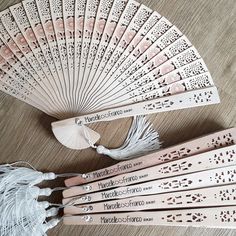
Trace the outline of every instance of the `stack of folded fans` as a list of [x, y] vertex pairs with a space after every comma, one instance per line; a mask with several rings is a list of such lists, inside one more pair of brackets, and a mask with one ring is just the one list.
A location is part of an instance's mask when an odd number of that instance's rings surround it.
[[119, 163], [113, 166], [86, 174], [68, 179], [64, 182], [68, 188], [63, 193], [64, 214], [65, 212], [64, 221], [65, 225], [104, 224], [151, 225], [192, 226], [217, 227], [224, 228], [235, 228], [236, 214], [236, 129], [232, 128], [227, 130], [215, 133], [168, 148], [159, 151], [139, 158]]
[[[41, 236], [56, 225], [63, 219], [65, 225], [117, 224], [140, 225], [198, 226], [228, 228], [236, 228], [236, 128], [231, 128], [179, 144], [142, 157], [122, 162], [107, 168], [84, 174], [65, 174], [43, 173], [30, 168], [18, 167], [13, 165], [0, 165], [0, 236], [34, 235]], [[36, 186], [43, 181], [53, 180], [59, 177], [66, 178], [70, 176], [65, 182], [66, 187], [48, 188], [40, 188]], [[63, 191], [64, 200], [58, 204], [40, 200], [42, 196], [49, 196], [55, 191]], [[60, 208], [64, 208], [64, 216], [60, 217]]]

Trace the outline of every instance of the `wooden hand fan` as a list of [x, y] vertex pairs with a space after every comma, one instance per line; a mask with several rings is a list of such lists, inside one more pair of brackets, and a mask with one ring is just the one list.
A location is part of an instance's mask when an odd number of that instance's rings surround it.
[[[70, 118], [70, 119], [52, 123], [52, 129], [57, 139], [69, 148], [80, 149], [95, 145], [100, 135], [84, 125], [90, 123], [161, 112], [219, 103], [218, 93], [206, 66], [202, 58], [194, 47], [178, 28], [156, 12], [133, 0], [37, 0], [26, 0], [0, 13], [0, 89], [5, 92], [41, 110], [49, 115], [59, 119]], [[105, 151], [100, 148], [100, 153]]]
[[[66, 174], [44, 173], [18, 165], [26, 164], [21, 162], [10, 165], [0, 165], [0, 208], [2, 213], [0, 217], [0, 232], [1, 236], [16, 235], [45, 235], [47, 231], [55, 226], [62, 220], [67, 225], [96, 225], [119, 224], [139, 226], [147, 225], [191, 226], [200, 227], [223, 228], [236, 228], [235, 222], [236, 218], [235, 202], [236, 186], [236, 128], [231, 128], [194, 139], [132, 160], [124, 161], [103, 169], [83, 174], [74, 173]], [[66, 187], [46, 188], [40, 189], [37, 185], [43, 181], [53, 180], [60, 177], [70, 177], [74, 177], [65, 180]], [[57, 204], [47, 201], [47, 197], [55, 191], [63, 191], [63, 197], [62, 204]], [[63, 217], [57, 212], [61, 208], [65, 209]], [[40, 197], [44, 196], [44, 201], [40, 201]]]
[[235, 228], [236, 210], [235, 212], [236, 170], [235, 172], [236, 162], [235, 129], [231, 129], [216, 133], [180, 144], [130, 161], [121, 162], [113, 166], [66, 180], [66, 185], [74, 186], [63, 191], [63, 202], [65, 215], [63, 218], [64, 223], [68, 225], [92, 225], [115, 224], [134, 225], [138, 226], [143, 225], [154, 225], [187, 226], [221, 228]]

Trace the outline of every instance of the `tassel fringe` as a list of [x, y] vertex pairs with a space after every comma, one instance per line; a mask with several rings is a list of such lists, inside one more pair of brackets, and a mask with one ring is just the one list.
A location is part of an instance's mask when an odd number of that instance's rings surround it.
[[159, 139], [159, 135], [152, 126], [146, 119], [145, 116], [138, 116], [134, 118], [126, 139], [123, 145], [120, 147], [116, 149], [110, 149], [110, 150], [101, 145], [100, 145], [96, 148], [98, 153], [106, 155], [118, 161], [131, 159], [147, 153], [153, 151], [157, 150], [161, 148], [161, 143]]
[[51, 217], [55, 217], [58, 213], [58, 208], [53, 207], [49, 208], [50, 204], [47, 202], [38, 202], [38, 196], [49, 196], [54, 190], [49, 188], [41, 189], [35, 185], [45, 180], [55, 179], [56, 175], [53, 173], [42, 173], [30, 168], [14, 166], [20, 163], [16, 163], [12, 165], [1, 165], [0, 168], [0, 233], [1, 236], [21, 236], [19, 235], [30, 236], [34, 235], [39, 236], [46, 235], [46, 231], [56, 225], [60, 220], [55, 218], [46, 223], [46, 218]]

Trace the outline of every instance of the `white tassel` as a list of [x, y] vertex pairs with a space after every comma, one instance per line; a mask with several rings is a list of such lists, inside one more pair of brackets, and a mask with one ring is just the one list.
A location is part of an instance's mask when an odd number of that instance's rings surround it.
[[8, 183], [16, 185], [27, 185], [32, 186], [40, 183], [45, 180], [52, 180], [56, 178], [57, 176], [53, 173], [43, 173], [31, 168], [19, 167], [15, 166], [22, 162], [17, 163], [2, 165], [0, 167], [0, 192], [3, 188], [7, 187]]
[[96, 148], [98, 153], [101, 154], [107, 155], [116, 160], [126, 160], [134, 158], [147, 153], [151, 151], [157, 150], [161, 148], [161, 143], [159, 139], [159, 134], [155, 131], [150, 123], [146, 120], [145, 116], [137, 116], [136, 118], [135, 116], [126, 139], [124, 143], [120, 148], [114, 149], [108, 149], [103, 146], [99, 145], [98, 147], [94, 147]]
[[[21, 199], [18, 203], [16, 200], [16, 205], [9, 207], [5, 207], [1, 213], [0, 220], [0, 236], [20, 236], [18, 235], [30, 236], [35, 235], [40, 236], [45, 235], [46, 231], [51, 228], [46, 222], [46, 218], [55, 216], [59, 211], [55, 208], [51, 208], [48, 210], [45, 209], [45, 205], [47, 209], [49, 204], [42, 204], [34, 199], [27, 199], [23, 200]], [[60, 220], [55, 219], [57, 223]]]
[[47, 217], [52, 217], [58, 215], [58, 208], [51, 208], [46, 211], [46, 209], [51, 205], [47, 202], [37, 202], [37, 196], [48, 195], [53, 191], [49, 188], [43, 189], [33, 186], [34, 187], [20, 187], [19, 189], [15, 189], [6, 193], [2, 194], [1, 198], [0, 209], [1, 214], [0, 217], [0, 229], [1, 227], [0, 235], [35, 235], [37, 232], [37, 235], [45, 235], [45, 222]]
[[46, 217], [55, 217], [58, 213], [58, 208], [52, 208], [45, 210], [51, 205], [47, 202], [38, 202], [37, 200], [39, 196], [50, 196], [53, 191], [64, 189], [65, 188], [57, 188], [53, 189], [47, 188], [41, 189], [35, 185], [45, 180], [52, 180], [58, 176], [53, 173], [43, 173], [31, 168], [17, 167], [15, 165], [20, 163], [16, 163], [12, 165], [0, 165], [0, 170], [0, 236], [15, 236], [24, 235], [28, 236], [35, 235], [40, 236], [45, 235], [46, 231], [59, 222], [59, 219], [54, 219], [50, 222], [46, 222]]

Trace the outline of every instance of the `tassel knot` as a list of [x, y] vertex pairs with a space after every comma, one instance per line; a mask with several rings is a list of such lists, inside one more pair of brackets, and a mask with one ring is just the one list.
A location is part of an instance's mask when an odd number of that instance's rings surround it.
[[41, 201], [43, 202], [39, 202], [39, 206], [44, 207], [42, 208], [47, 209], [50, 205], [48, 201]]
[[46, 217], [51, 217], [59, 215], [58, 214], [59, 209], [54, 207], [53, 207], [49, 209], [48, 209], [46, 213]]
[[39, 194], [41, 196], [50, 196], [52, 194], [53, 190], [49, 188], [43, 188], [45, 189], [40, 189]]
[[50, 173], [44, 173], [42, 176], [43, 180], [52, 180], [56, 179], [57, 176], [53, 173], [52, 172]]
[[109, 156], [110, 154], [110, 150], [101, 145], [99, 145], [96, 149], [98, 154], [101, 154]]

